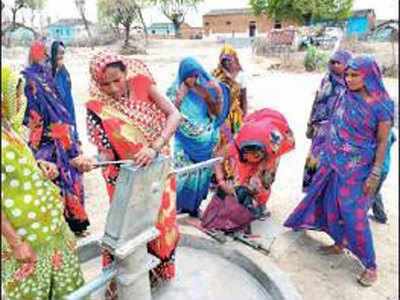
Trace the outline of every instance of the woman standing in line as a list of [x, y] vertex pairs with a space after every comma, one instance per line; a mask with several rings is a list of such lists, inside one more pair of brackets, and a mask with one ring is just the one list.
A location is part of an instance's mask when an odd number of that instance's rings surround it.
[[[177, 168], [205, 161], [214, 157], [214, 152], [219, 141], [220, 134], [220, 126], [224, 123], [229, 111], [229, 91], [226, 86], [215, 81], [194, 58], [189, 57], [182, 60], [180, 64], [177, 79], [169, 89], [167, 93], [181, 113], [183, 117], [184, 121], [179, 127], [175, 135], [174, 146], [174, 159]], [[199, 217], [199, 208], [202, 201], [207, 198], [212, 173], [212, 169], [204, 169], [188, 176], [178, 178], [177, 187], [177, 211], [181, 213], [188, 213], [193, 217]]]
[[2, 185], [1, 208], [1, 257], [2, 263], [1, 272], [2, 286], [8, 300], [21, 299], [60, 299], [81, 287], [84, 283], [76, 251], [76, 242], [63, 216], [64, 207], [59, 188], [51, 182], [58, 176], [57, 166], [50, 162], [36, 160], [31, 150], [22, 137], [22, 122], [26, 106], [26, 100], [23, 94], [22, 80], [17, 85], [17, 76], [9, 69], [2, 66], [1, 117], [1, 175]]
[[[132, 159], [140, 166], [147, 166], [154, 160], [159, 153], [169, 156], [169, 147], [168, 142], [179, 124], [181, 118], [178, 111], [158, 90], [152, 76], [147, 67], [141, 61], [110, 53], [103, 52], [94, 56], [90, 63], [91, 84], [90, 101], [86, 104], [87, 110], [87, 125], [91, 140], [97, 147], [101, 158], [105, 160], [119, 160]], [[175, 275], [175, 250], [180, 237], [176, 223], [176, 180], [174, 176], [170, 176], [167, 181], [165, 190], [160, 201], [160, 208], [158, 217], [155, 221], [157, 228], [160, 232], [160, 236], [148, 244], [149, 252], [159, 258], [162, 262], [149, 274], [153, 287], [159, 280], [171, 280]], [[109, 165], [103, 169], [103, 175], [107, 185], [107, 189], [111, 202], [119, 172], [119, 165]], [[107, 299], [116, 299], [116, 287], [114, 281], [107, 291]], [[113, 259], [109, 253], [104, 252], [102, 265], [107, 266]]]
[[380, 182], [389, 133], [393, 123], [394, 105], [384, 86], [380, 70], [375, 60], [367, 56], [361, 56], [349, 61], [345, 77], [348, 90], [338, 100], [330, 124], [328, 140], [321, 154], [320, 165], [310, 186], [305, 197], [283, 225], [296, 229], [306, 229], [324, 231], [333, 239], [334, 245], [322, 247], [322, 251], [327, 254], [339, 254], [347, 247], [361, 262], [365, 268], [358, 278], [358, 282], [364, 286], [370, 286], [376, 282], [378, 277], [373, 241], [367, 213]]
[[29, 129], [29, 144], [37, 160], [42, 160], [51, 162], [57, 165], [59, 176], [54, 179], [54, 183], [60, 188], [62, 197], [65, 204], [65, 219], [76, 236], [82, 236], [86, 234], [86, 230], [90, 223], [84, 205], [83, 172], [91, 170], [93, 161], [91, 159], [84, 157], [80, 149], [79, 142], [76, 138], [76, 129], [71, 117], [64, 104], [52, 78], [50, 71], [44, 63], [46, 57], [45, 46], [42, 42], [34, 42], [30, 51], [30, 64], [22, 73], [26, 79], [25, 92], [28, 103], [24, 119], [24, 123]]
[[344, 50], [339, 50], [333, 54], [329, 61], [328, 67], [329, 71], [323, 79], [316, 95], [312, 108], [309, 120], [307, 124], [307, 138], [311, 139], [311, 146], [305, 164], [303, 182], [303, 190], [305, 193], [312, 180], [313, 176], [318, 168], [320, 152], [321, 152], [326, 141], [329, 129], [329, 120], [332, 115], [336, 100], [346, 89], [346, 85], [344, 77], [345, 68], [347, 63], [351, 57], [350, 53]]

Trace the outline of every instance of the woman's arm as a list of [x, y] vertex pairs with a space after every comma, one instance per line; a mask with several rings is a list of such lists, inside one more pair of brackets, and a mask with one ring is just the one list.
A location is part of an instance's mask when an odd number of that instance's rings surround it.
[[374, 169], [381, 169], [384, 161], [385, 157], [386, 148], [388, 143], [388, 139], [391, 128], [392, 125], [390, 121], [385, 121], [387, 122], [381, 122], [378, 124], [377, 137], [377, 146], [374, 163]]
[[217, 116], [220, 113], [222, 104], [222, 99], [223, 93], [221, 88], [217, 82], [213, 80], [209, 82], [208, 87], [216, 89], [217, 97], [216, 101], [214, 101], [211, 95], [205, 87], [198, 85], [195, 88], [196, 92], [201, 96], [206, 103], [208, 108], [209, 115], [213, 116]]
[[160, 137], [152, 144], [152, 148], [158, 152], [164, 146], [166, 142], [170, 140], [170, 139], [177, 129], [182, 119], [181, 115], [176, 107], [161, 94], [158, 90], [155, 85], [151, 85], [149, 92], [150, 97], [165, 114], [167, 116], [167, 120], [166, 125], [162, 132]]
[[382, 168], [385, 157], [386, 148], [388, 144], [388, 139], [390, 131], [392, 124], [390, 121], [385, 121], [383, 122], [379, 122], [378, 126], [377, 135], [377, 145], [374, 162], [372, 170], [366, 181], [364, 188], [364, 192], [369, 195], [371, 195], [375, 193], [381, 177], [382, 175]]
[[1, 233], [5, 238], [11, 249], [16, 259], [23, 262], [34, 262], [37, 260], [37, 256], [29, 244], [21, 239], [14, 229], [2, 210], [1, 215]]
[[1, 213], [1, 230], [2, 236], [4, 236], [7, 242], [10, 246], [12, 248], [13, 248], [22, 243], [22, 239], [20, 237], [13, 228], [3, 211]]

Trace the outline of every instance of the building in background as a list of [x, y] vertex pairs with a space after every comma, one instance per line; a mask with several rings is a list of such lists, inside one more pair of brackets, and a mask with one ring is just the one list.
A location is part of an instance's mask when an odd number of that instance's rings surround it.
[[152, 23], [147, 29], [149, 35], [164, 36], [175, 36], [175, 29], [173, 24], [172, 22], [170, 23]]
[[352, 12], [352, 14], [347, 21], [346, 30], [346, 35], [349, 37], [355, 37], [353, 38], [363, 39], [367, 38], [368, 34], [375, 29], [376, 25], [376, 17], [374, 9], [364, 9], [362, 10], [356, 10]]
[[183, 23], [180, 28], [181, 38], [186, 39], [202, 39], [203, 35], [203, 28], [201, 27], [193, 27], [186, 23]]
[[[77, 41], [83, 38], [87, 38], [87, 34], [85, 29], [84, 22], [80, 19], [61, 19], [51, 24], [46, 28], [47, 33], [47, 37], [52, 40], [62, 40], [65, 44], [69, 44]], [[94, 26], [93, 23], [89, 22], [90, 29], [93, 29]]]
[[203, 21], [204, 33], [206, 36], [215, 35], [222, 35], [234, 37], [254, 37], [260, 34], [264, 35], [273, 29], [279, 29], [295, 24], [292, 22], [273, 20], [265, 15], [257, 16], [254, 15], [251, 8], [241, 8], [237, 9], [218, 9], [210, 11], [203, 16]]

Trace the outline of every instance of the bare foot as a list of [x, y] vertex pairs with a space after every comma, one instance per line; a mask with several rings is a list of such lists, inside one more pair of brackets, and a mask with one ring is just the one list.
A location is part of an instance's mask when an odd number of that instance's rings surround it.
[[324, 255], [339, 255], [343, 253], [343, 249], [339, 246], [337, 245], [332, 245], [328, 246], [323, 246], [319, 248], [319, 251]]
[[377, 274], [377, 270], [375, 270], [367, 269], [361, 273], [358, 277], [357, 280], [359, 284], [365, 287], [369, 287], [373, 285], [376, 282], [378, 278]]

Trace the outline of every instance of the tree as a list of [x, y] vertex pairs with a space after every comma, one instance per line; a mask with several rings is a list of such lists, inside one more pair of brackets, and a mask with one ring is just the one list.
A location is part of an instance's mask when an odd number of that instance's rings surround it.
[[12, 29], [14, 30], [18, 27], [16, 22], [17, 14], [21, 9], [26, 8], [33, 10], [31, 11], [38, 10], [42, 10], [46, 4], [46, 0], [15, 0], [13, 6], [11, 7], [12, 17]]
[[202, 2], [202, 0], [151, 0], [155, 5], [159, 5], [163, 14], [173, 23], [175, 31], [175, 36], [178, 37], [180, 36], [180, 28], [184, 21], [186, 15], [190, 9], [195, 9], [198, 3]]
[[84, 0], [75, 0], [75, 6], [77, 7], [80, 14], [81, 18], [84, 23], [85, 29], [88, 35], [89, 40], [92, 47], [93, 50], [93, 45], [92, 41], [93, 41], [91, 33], [89, 26], [89, 23], [86, 17], [85, 11], [86, 1]]
[[250, 0], [250, 5], [257, 16], [264, 13], [275, 19], [284, 20], [291, 20], [304, 23], [314, 20], [344, 20], [350, 16], [353, 3], [353, 0]]
[[124, 46], [127, 47], [129, 46], [130, 31], [133, 24], [138, 21], [144, 24], [143, 16], [141, 11], [146, 2], [147, 1], [141, 0], [140, 1], [134, 0], [97, 0], [98, 16], [101, 21], [105, 24], [110, 25], [114, 28], [118, 28], [120, 24], [123, 26], [125, 33]]

